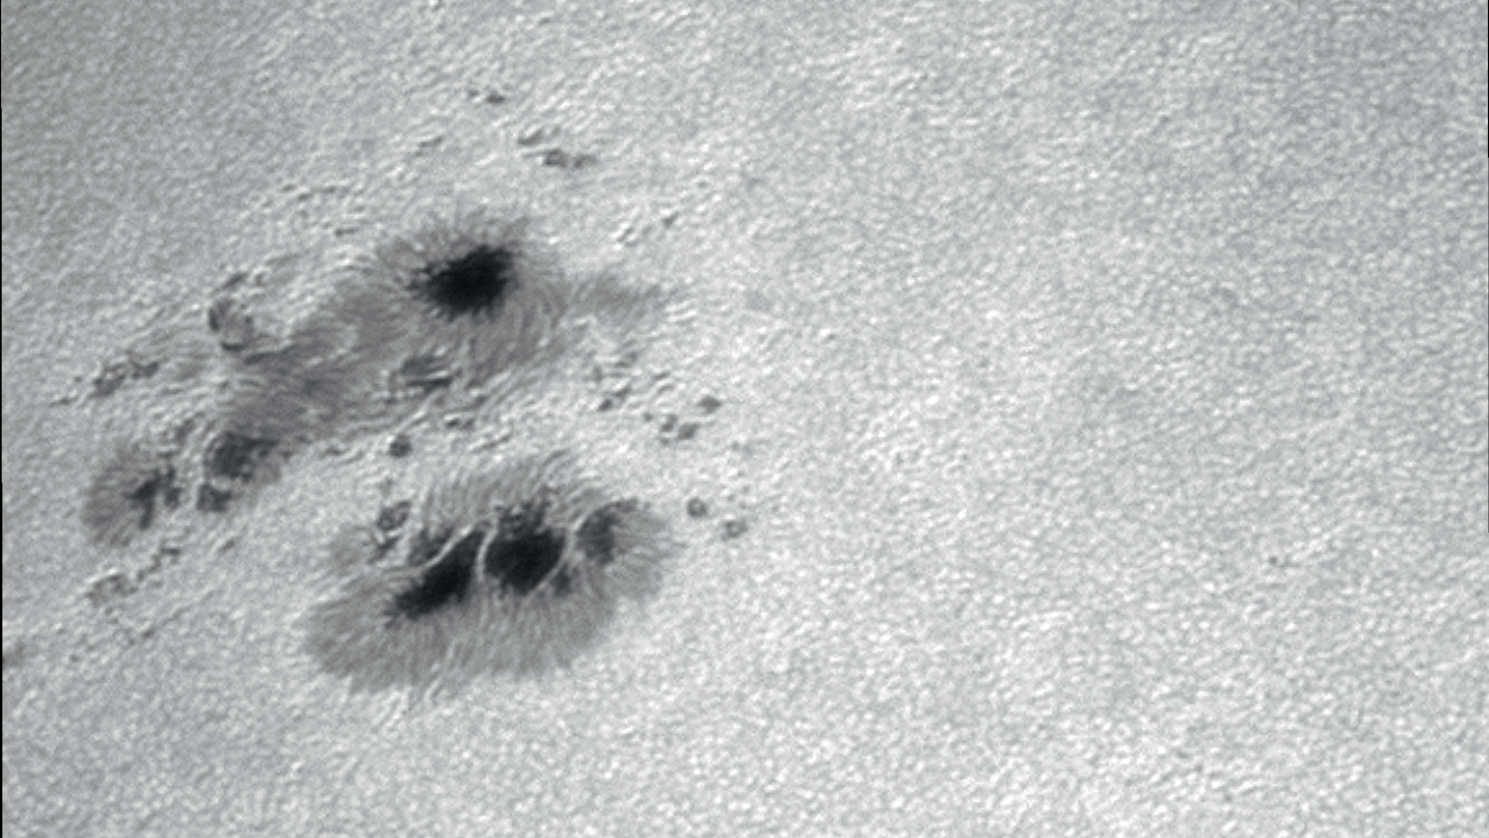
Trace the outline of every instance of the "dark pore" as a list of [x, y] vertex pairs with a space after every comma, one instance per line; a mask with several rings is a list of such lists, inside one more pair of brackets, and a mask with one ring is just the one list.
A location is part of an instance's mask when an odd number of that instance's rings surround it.
[[418, 291], [447, 319], [495, 311], [515, 280], [513, 254], [506, 248], [481, 245], [462, 256], [426, 269], [424, 280], [416, 286]]
[[503, 514], [499, 531], [488, 546], [483, 560], [486, 574], [501, 583], [504, 588], [518, 595], [528, 594], [548, 578], [560, 561], [565, 541], [564, 536], [547, 525], [544, 519], [545, 508], [544, 504], [530, 504], [515, 510], [509, 510]]
[[475, 559], [485, 534], [476, 530], [469, 533], [453, 545], [445, 555], [432, 565], [428, 566], [415, 584], [395, 596], [393, 603], [393, 613], [410, 619], [417, 619], [428, 615], [464, 598], [471, 584]]

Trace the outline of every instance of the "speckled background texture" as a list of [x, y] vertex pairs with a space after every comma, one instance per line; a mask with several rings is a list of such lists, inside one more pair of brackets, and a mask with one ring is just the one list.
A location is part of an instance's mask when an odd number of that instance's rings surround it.
[[[4, 4], [4, 827], [6, 835], [1432, 836], [1489, 834], [1489, 310], [1485, 3], [518, 2], [86, 3]], [[585, 382], [561, 377], [467, 431], [431, 426], [407, 463], [376, 455], [378, 440], [347, 434], [296, 457], [254, 501], [214, 519], [180, 512], [120, 550], [90, 545], [79, 525], [84, 489], [116, 435], [188, 409], [222, 368], [195, 366], [212, 292], [237, 271], [252, 275], [266, 322], [293, 322], [345, 261], [462, 200], [530, 212], [566, 270], [668, 288], [689, 312], [646, 340], [643, 392], [622, 410], [596, 411]], [[497, 460], [523, 445], [563, 447], [657, 508], [683, 544], [652, 601], [621, 614], [573, 665], [533, 677], [487, 676], [451, 698], [413, 706], [396, 692], [354, 696], [305, 656], [297, 622], [324, 593], [312, 579], [329, 532], [375, 514], [383, 490], [415, 492], [453, 464]], [[141, 345], [167, 366], [99, 398], [97, 376]]]

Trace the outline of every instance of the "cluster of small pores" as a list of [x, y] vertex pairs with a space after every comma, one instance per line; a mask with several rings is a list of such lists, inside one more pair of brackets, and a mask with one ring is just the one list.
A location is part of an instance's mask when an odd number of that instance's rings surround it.
[[[532, 672], [565, 663], [593, 644], [622, 601], [641, 601], [656, 590], [662, 565], [677, 548], [664, 521], [635, 499], [614, 494], [571, 452], [541, 452], [482, 464], [428, 487], [416, 508], [377, 530], [351, 523], [332, 538], [327, 559], [341, 583], [334, 596], [315, 605], [303, 619], [304, 647], [323, 671], [344, 678], [354, 691], [407, 687], [421, 694], [451, 689], [486, 671]], [[538, 376], [569, 347], [565, 320], [655, 301], [602, 281], [568, 282], [553, 259], [533, 244], [525, 217], [475, 208], [435, 221], [376, 250], [342, 275], [322, 306], [296, 325], [284, 341], [236, 357], [239, 375], [203, 448], [196, 507], [203, 512], [223, 512], [231, 500], [273, 481], [283, 463], [305, 445], [327, 436], [381, 429], [416, 406], [424, 393], [456, 381], [472, 387], [500, 380], [509, 391]], [[98, 474], [84, 501], [83, 524], [97, 542], [118, 546], [151, 523], [159, 506], [175, 506], [181, 492], [171, 462], [122, 447]]]

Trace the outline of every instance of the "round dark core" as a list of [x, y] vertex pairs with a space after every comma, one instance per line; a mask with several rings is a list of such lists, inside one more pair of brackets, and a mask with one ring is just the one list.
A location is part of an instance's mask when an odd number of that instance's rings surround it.
[[495, 311], [516, 281], [514, 254], [507, 248], [480, 244], [464, 255], [426, 268], [422, 280], [414, 284], [414, 290], [446, 319]]

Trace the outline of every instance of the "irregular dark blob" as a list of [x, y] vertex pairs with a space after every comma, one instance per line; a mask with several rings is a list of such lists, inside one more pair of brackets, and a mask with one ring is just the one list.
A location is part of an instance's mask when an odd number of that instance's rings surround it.
[[196, 502], [196, 507], [198, 511], [219, 513], [226, 511], [232, 496], [230, 491], [222, 490], [207, 483], [201, 483], [198, 488]]
[[109, 367], [98, 374], [93, 381], [93, 397], [98, 398], [107, 397], [117, 391], [128, 375], [116, 367]]
[[706, 414], [710, 414], [715, 412], [722, 406], [723, 402], [713, 395], [706, 395], [698, 401], [698, 407]]
[[206, 452], [205, 463], [209, 473], [242, 481], [251, 480], [258, 465], [278, 445], [275, 439], [254, 437], [232, 431], [226, 431], [216, 438]]
[[157, 499], [168, 507], [174, 507], [179, 503], [180, 490], [175, 481], [175, 473], [173, 468], [167, 465], [150, 474], [138, 485], [128, 492], [125, 500], [138, 511], [138, 525], [141, 530], [147, 529], [153, 523]]
[[695, 437], [700, 427], [699, 423], [695, 422], [685, 422], [678, 426], [676, 433], [676, 439], [679, 441], [686, 441]]
[[416, 584], [395, 596], [393, 603], [393, 612], [409, 619], [418, 619], [441, 609], [450, 603], [462, 600], [468, 592], [472, 578], [475, 558], [486, 533], [476, 529], [463, 537], [437, 562], [426, 569]]
[[173, 509], [179, 506], [183, 492], [183, 486], [175, 480], [175, 472], [173, 467], [168, 467], [164, 475], [164, 485], [157, 492], [157, 497], [169, 508]]
[[499, 531], [488, 546], [483, 559], [486, 574], [502, 583], [503, 587], [519, 595], [532, 591], [548, 577], [560, 560], [565, 542], [564, 536], [547, 525], [544, 520], [546, 509], [545, 504], [537, 503], [503, 513]]
[[254, 324], [251, 316], [238, 301], [228, 295], [216, 299], [208, 309], [208, 326], [210, 331], [217, 335], [220, 347], [229, 352], [235, 352], [242, 349], [250, 343], [254, 336]]
[[560, 148], [555, 147], [547, 150], [541, 155], [540, 160], [544, 166], [567, 169], [580, 169], [588, 167], [599, 161], [595, 155], [588, 153], [582, 153], [572, 154]]
[[625, 382], [615, 389], [606, 394], [598, 406], [598, 411], [602, 412], [610, 410], [623, 405], [628, 397], [631, 393], [632, 386], [629, 382]]
[[506, 95], [495, 89], [487, 88], [478, 88], [473, 86], [466, 89], [466, 93], [469, 98], [483, 102], [489, 105], [500, 105], [504, 103], [508, 100]]
[[158, 360], [145, 361], [133, 357], [129, 357], [124, 360], [106, 365], [93, 380], [93, 397], [100, 398], [110, 395], [121, 387], [127, 379], [143, 379], [151, 377], [159, 371], [162, 363]]
[[707, 516], [709, 509], [708, 504], [701, 498], [694, 497], [688, 500], [686, 504], [686, 511], [689, 517], [697, 519]]
[[406, 500], [382, 507], [376, 519], [376, 527], [383, 532], [389, 532], [399, 529], [408, 519], [412, 506], [411, 501]]
[[432, 306], [447, 319], [493, 311], [497, 308], [514, 281], [514, 255], [506, 248], [480, 245], [463, 256], [428, 269], [423, 280], [415, 286], [415, 291], [427, 299]]
[[138, 589], [137, 582], [121, 571], [114, 570], [90, 580], [85, 596], [95, 607], [104, 608], [116, 601], [134, 594]]
[[412, 451], [412, 443], [407, 434], [399, 433], [394, 436], [390, 441], [388, 447], [388, 455], [395, 458], [400, 458], [408, 456]]
[[230, 298], [223, 297], [215, 301], [208, 309], [208, 326], [210, 331], [215, 332], [221, 329], [228, 319], [235, 302]]
[[603, 566], [613, 561], [615, 557], [615, 530], [625, 515], [633, 511], [636, 505], [634, 501], [624, 500], [609, 503], [591, 512], [579, 525], [576, 536], [580, 550], [592, 561]]

